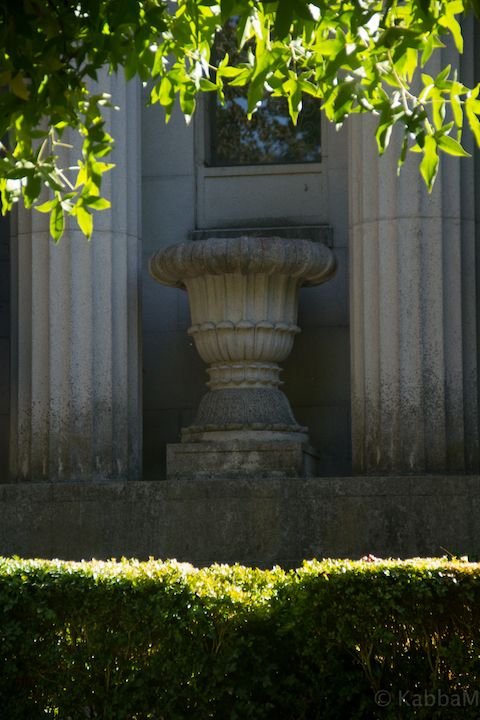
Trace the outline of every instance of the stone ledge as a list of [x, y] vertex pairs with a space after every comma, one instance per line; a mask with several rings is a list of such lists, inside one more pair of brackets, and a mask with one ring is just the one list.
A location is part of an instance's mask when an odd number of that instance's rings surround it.
[[480, 558], [480, 476], [411, 476], [406, 477], [369, 477], [299, 478], [179, 479], [161, 482], [93, 483], [21, 483], [0, 485], [0, 554], [74, 559], [103, 558], [126, 556], [172, 558], [200, 565], [216, 562], [235, 562], [263, 566], [278, 564], [297, 566], [305, 557], [358, 557], [370, 553], [385, 557], [439, 556], [448, 553]]

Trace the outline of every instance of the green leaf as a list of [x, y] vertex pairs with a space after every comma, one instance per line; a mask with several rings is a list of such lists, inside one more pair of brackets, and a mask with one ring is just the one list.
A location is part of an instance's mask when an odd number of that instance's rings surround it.
[[446, 107], [445, 106], [445, 100], [441, 94], [437, 91], [432, 91], [432, 100], [433, 120], [436, 130], [440, 129], [444, 125]]
[[24, 179], [27, 175], [26, 169], [25, 169], [24, 165], [20, 166], [16, 165], [13, 169], [7, 171], [5, 175], [6, 178], [11, 180], [20, 179]]
[[422, 73], [421, 77], [424, 84], [424, 87], [421, 92], [419, 98], [422, 103], [426, 102], [435, 86], [434, 87], [434, 82], [432, 77], [428, 74]]
[[[439, 24], [444, 27], [448, 29], [452, 34], [457, 51], [461, 54], [463, 53], [463, 38], [460, 24], [459, 23], [450, 9], [446, 15], [439, 19]], [[450, 5], [454, 5], [451, 2]]]
[[465, 109], [470, 128], [475, 138], [477, 144], [480, 148], [480, 122], [477, 116], [476, 109], [475, 109], [477, 101], [475, 99], [478, 94], [478, 90], [469, 97], [468, 96], [465, 102]]
[[293, 20], [294, 10], [291, 0], [279, 0], [279, 1], [275, 18], [274, 31], [276, 37], [283, 39], [288, 33]]
[[202, 91], [206, 92], [217, 91], [217, 85], [211, 81], [206, 78], [202, 78], [201, 77], [199, 86]]
[[58, 203], [58, 200], [55, 198], [53, 199], [45, 202], [40, 205], [36, 206], [35, 205], [35, 210], [42, 213], [47, 213], [51, 212], [52, 208]]
[[432, 33], [427, 38], [424, 45], [421, 58], [421, 65], [424, 66], [428, 61], [432, 55], [434, 48], [434, 38]]
[[217, 76], [224, 77], [228, 79], [237, 77], [241, 74], [245, 74], [245, 69], [235, 67], [227, 66], [220, 66], [217, 72]]
[[165, 76], [161, 80], [158, 94], [159, 100], [162, 105], [167, 106], [171, 105], [175, 95], [173, 83], [171, 81], [169, 77]]
[[449, 64], [436, 76], [435, 81], [435, 87], [442, 89], [448, 89], [449, 85], [447, 81], [451, 71], [451, 65]]
[[92, 165], [92, 171], [97, 174], [101, 175], [109, 171], [115, 167], [115, 163], [95, 162]]
[[224, 73], [226, 78], [232, 77], [228, 84], [233, 87], [241, 87], [245, 86], [248, 82], [250, 78], [250, 70], [244, 68], [239, 71], [241, 72], [236, 72], [234, 76]]
[[50, 220], [49, 227], [50, 233], [56, 244], [60, 240], [63, 234], [65, 225], [64, 212], [60, 202], [57, 198], [53, 207], [50, 214]]
[[432, 135], [426, 135], [423, 150], [424, 155], [420, 164], [420, 171], [429, 191], [431, 193], [438, 171], [439, 160], [436, 141]]
[[191, 87], [187, 86], [182, 88], [180, 92], [180, 106], [183, 113], [188, 124], [195, 110], [196, 105], [195, 94]]
[[402, 167], [405, 162], [408, 150], [409, 140], [408, 135], [405, 135], [402, 142], [402, 146], [400, 156], [397, 163], [397, 175], [399, 175]]
[[37, 199], [40, 194], [41, 190], [41, 177], [37, 174], [33, 174], [28, 176], [27, 181], [23, 189], [23, 195], [26, 208], [31, 208], [33, 204]]
[[288, 94], [287, 98], [290, 117], [295, 125], [296, 125], [299, 113], [302, 107], [302, 92], [301, 87], [293, 73], [288, 81], [283, 85]]
[[393, 118], [393, 112], [390, 105], [387, 103], [383, 106], [375, 136], [379, 153], [383, 154], [389, 144], [392, 132]]
[[10, 86], [14, 95], [26, 101], [29, 100], [30, 92], [25, 83], [22, 73], [18, 73], [10, 82]]
[[430, 11], [430, 0], [418, 0], [418, 4], [421, 10], [424, 17], [428, 18]]
[[247, 96], [248, 102], [247, 112], [249, 119], [256, 109], [257, 109], [258, 105], [263, 98], [265, 93], [264, 82], [263, 77], [258, 76], [249, 84]]
[[446, 135], [442, 135], [437, 138], [438, 147], [446, 153], [454, 156], [461, 157], [471, 157], [470, 153], [467, 152], [458, 141], [451, 137]]
[[99, 211], [111, 208], [111, 202], [105, 198], [100, 197], [94, 195], [87, 197], [83, 199], [84, 206], [87, 206], [92, 209]]
[[81, 206], [77, 206], [75, 212], [78, 224], [81, 230], [86, 237], [90, 239], [92, 234], [93, 228], [93, 217], [91, 213]]
[[450, 97], [450, 104], [455, 123], [458, 128], [462, 128], [463, 124], [463, 116], [462, 105], [457, 95], [455, 95], [452, 90]]
[[356, 85], [352, 80], [341, 84], [333, 102], [334, 113], [333, 118], [336, 122], [341, 122], [352, 109]]

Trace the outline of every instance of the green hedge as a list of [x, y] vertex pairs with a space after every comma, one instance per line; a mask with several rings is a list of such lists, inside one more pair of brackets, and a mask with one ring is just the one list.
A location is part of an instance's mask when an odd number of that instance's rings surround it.
[[221, 565], [199, 570], [187, 564], [136, 561], [75, 563], [0, 558], [0, 720], [74, 719], [145, 720], [209, 719], [373, 720], [377, 718], [480, 718], [480, 565], [461, 561], [431, 560], [360, 562], [339, 561], [309, 562], [291, 573], [278, 568], [269, 571]]

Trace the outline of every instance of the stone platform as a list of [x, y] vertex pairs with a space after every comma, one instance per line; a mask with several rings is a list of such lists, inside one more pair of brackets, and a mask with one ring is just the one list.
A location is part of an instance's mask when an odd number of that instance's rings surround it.
[[307, 558], [336, 557], [358, 558], [369, 553], [384, 557], [441, 556], [447, 554], [480, 558], [480, 476], [427, 476], [404, 477], [347, 477], [295, 479], [180, 479], [175, 481], [110, 483], [21, 483], [0, 485], [0, 554], [75, 559], [137, 557], [175, 558], [201, 565], [217, 562], [235, 562], [266, 567], [276, 564], [295, 566]]
[[289, 478], [315, 476], [319, 457], [309, 445], [292, 439], [275, 441], [250, 440], [246, 441], [238, 440], [214, 442], [210, 441], [172, 444], [167, 445], [167, 475], [168, 479], [183, 478], [236, 478], [247, 477], [251, 478], [272, 477]]

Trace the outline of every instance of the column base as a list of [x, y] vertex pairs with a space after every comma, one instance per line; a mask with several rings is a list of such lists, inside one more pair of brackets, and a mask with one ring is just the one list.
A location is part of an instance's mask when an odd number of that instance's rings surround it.
[[242, 440], [187, 442], [167, 445], [167, 479], [220, 477], [246, 478], [276, 477], [280, 478], [313, 477], [317, 473], [319, 456], [306, 442], [299, 439], [265, 440]]

